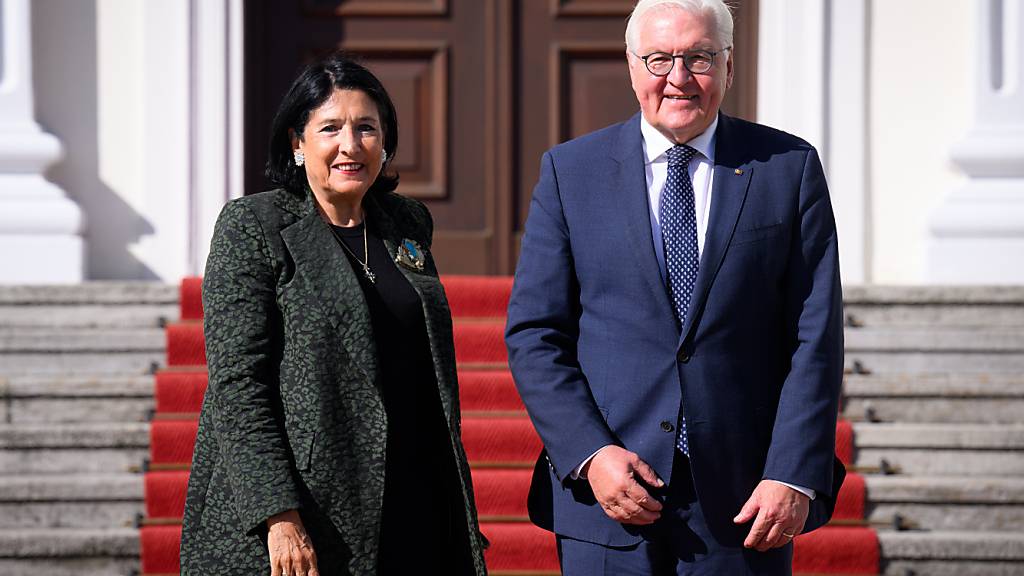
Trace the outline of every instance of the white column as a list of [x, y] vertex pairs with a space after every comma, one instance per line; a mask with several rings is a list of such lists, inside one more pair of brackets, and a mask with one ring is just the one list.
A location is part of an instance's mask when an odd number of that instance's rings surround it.
[[792, 133], [808, 141], [817, 148], [827, 174], [839, 237], [841, 271], [844, 283], [862, 283], [870, 281], [868, 145], [868, 0], [761, 0], [759, 7], [758, 90], [757, 112], [759, 122]]
[[826, 0], [762, 0], [759, 4], [757, 107], [757, 121], [800, 136], [818, 148], [824, 162], [827, 158], [826, 126], [827, 86], [828, 78], [825, 67], [827, 52]]
[[828, 113], [827, 170], [830, 195], [835, 215], [839, 242], [841, 275], [844, 283], [866, 283], [871, 281], [871, 235], [870, 200], [871, 194], [868, 151], [869, 130], [868, 31], [868, 0], [836, 0], [831, 3], [830, 10]]
[[82, 214], [76, 204], [67, 198], [61, 189], [43, 177], [44, 170], [62, 157], [62, 145], [55, 137], [42, 131], [34, 119], [32, 75], [30, 0], [0, 0], [0, 283], [77, 283], [83, 280]]
[[1024, 284], [1024, 84], [1024, 0], [979, 0], [974, 5], [975, 14], [973, 48], [975, 67], [972, 71], [974, 123], [962, 141], [951, 150], [951, 158], [968, 176], [967, 182], [947, 196], [940, 207], [932, 214], [928, 272], [930, 280], [937, 283], [975, 284]]
[[191, 230], [188, 274], [199, 275], [203, 273], [215, 222], [223, 205], [229, 200], [243, 195], [243, 89], [244, 47], [242, 41], [242, 0], [192, 0], [193, 8], [192, 35], [193, 99], [195, 107], [192, 114], [195, 127], [192, 131], [193, 172], [191, 212]]

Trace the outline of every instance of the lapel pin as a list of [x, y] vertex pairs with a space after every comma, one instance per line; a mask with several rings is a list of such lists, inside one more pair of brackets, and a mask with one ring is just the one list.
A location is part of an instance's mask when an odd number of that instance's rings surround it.
[[736, 169], [735, 170], [735, 175], [741, 175], [743, 174], [743, 170], [738, 168]]
[[398, 246], [395, 261], [399, 264], [417, 272], [421, 272], [424, 270], [425, 258], [423, 251], [417, 242], [407, 238], [402, 240], [401, 244]]

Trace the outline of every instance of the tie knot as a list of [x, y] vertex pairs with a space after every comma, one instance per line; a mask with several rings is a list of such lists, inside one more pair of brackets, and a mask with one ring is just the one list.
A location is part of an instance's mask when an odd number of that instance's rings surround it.
[[692, 147], [685, 145], [675, 145], [667, 151], [667, 155], [670, 166], [686, 165], [696, 155], [697, 151]]

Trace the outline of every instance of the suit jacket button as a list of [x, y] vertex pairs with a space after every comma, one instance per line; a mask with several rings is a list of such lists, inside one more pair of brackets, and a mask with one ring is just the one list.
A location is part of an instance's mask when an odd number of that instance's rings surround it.
[[690, 356], [684, 351], [680, 351], [677, 355], [677, 357], [678, 361], [682, 363], [686, 363], [690, 360]]
[[660, 425], [663, 431], [667, 432], [671, 432], [675, 429], [672, 423], [668, 421], [662, 421]]

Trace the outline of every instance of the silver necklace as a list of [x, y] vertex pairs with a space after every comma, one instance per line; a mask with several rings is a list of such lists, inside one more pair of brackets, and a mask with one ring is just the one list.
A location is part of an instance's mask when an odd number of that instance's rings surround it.
[[367, 237], [366, 222], [364, 217], [363, 224], [364, 256], [365, 260], [361, 259], [347, 246], [333, 226], [330, 226], [331, 230], [341, 247], [348, 253], [362, 266], [364, 277], [372, 283], [375, 284], [376, 275], [371, 270], [368, 264], [368, 241]]

